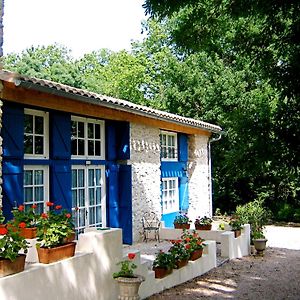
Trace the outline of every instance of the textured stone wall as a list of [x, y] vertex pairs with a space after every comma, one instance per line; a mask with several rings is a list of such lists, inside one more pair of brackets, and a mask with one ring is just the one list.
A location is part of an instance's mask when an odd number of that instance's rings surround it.
[[160, 193], [160, 177], [161, 173], [160, 168], [160, 138], [159, 136], [160, 132], [159, 128], [152, 127], [135, 123], [131, 123], [130, 134], [131, 157], [130, 162], [132, 166], [132, 197], [133, 231], [133, 237], [134, 241], [140, 240], [142, 226], [141, 219], [144, 212], [149, 211], [154, 211], [160, 219], [161, 214]]
[[2, 208], [2, 136], [1, 131], [2, 133], [2, 107], [3, 103], [0, 99], [0, 205]]
[[189, 184], [189, 200], [190, 202], [188, 214], [193, 220], [198, 216], [205, 216], [203, 215], [212, 216], [212, 205], [210, 193], [210, 186], [211, 182], [210, 177], [210, 173], [208, 161], [208, 136], [203, 136], [189, 135], [189, 160], [188, 164]]

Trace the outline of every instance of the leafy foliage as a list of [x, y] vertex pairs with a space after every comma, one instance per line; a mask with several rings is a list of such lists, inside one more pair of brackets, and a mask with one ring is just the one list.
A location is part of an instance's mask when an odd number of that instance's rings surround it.
[[175, 261], [174, 257], [172, 253], [160, 251], [156, 256], [155, 260], [153, 262], [153, 267], [156, 268], [160, 268], [169, 269], [167, 270], [173, 269], [175, 265]]
[[128, 260], [125, 260], [117, 263], [117, 265], [121, 265], [121, 267], [120, 271], [113, 273], [113, 278], [124, 277], [130, 277], [128, 278], [136, 277], [133, 272], [137, 268], [136, 264], [134, 264], [132, 260], [135, 258], [135, 254], [133, 253], [129, 253], [128, 256]]

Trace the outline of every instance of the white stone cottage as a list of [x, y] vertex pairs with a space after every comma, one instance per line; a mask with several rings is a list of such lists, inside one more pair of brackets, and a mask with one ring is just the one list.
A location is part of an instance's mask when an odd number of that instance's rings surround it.
[[11, 218], [11, 209], [20, 203], [30, 207], [35, 202], [39, 213], [46, 209], [45, 202], [50, 201], [59, 204], [73, 213], [77, 234], [87, 226], [106, 227], [119, 227], [123, 229], [123, 242], [129, 244], [140, 239], [141, 219], [144, 212], [153, 211], [165, 222], [166, 227], [172, 227], [174, 218], [181, 211], [186, 211], [191, 218], [212, 214], [210, 148], [210, 139], [221, 134], [221, 128], [215, 125], [142, 106], [126, 101], [112, 98], [50, 81], [22, 76], [15, 73], [1, 70], [0, 74], [1, 108], [1, 182], [1, 200], [4, 213], [7, 219]]

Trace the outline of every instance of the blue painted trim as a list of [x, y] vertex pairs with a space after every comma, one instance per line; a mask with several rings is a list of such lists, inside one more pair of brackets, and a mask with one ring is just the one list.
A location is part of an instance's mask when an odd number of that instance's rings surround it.
[[186, 175], [186, 163], [180, 162], [161, 162], [161, 176], [162, 178], [173, 177], [185, 177]]
[[47, 159], [24, 159], [24, 165], [51, 165], [51, 160]]
[[[86, 166], [91, 165], [105, 165], [107, 164], [105, 160], [89, 159], [71, 159], [70, 161], [72, 166], [73, 165], [82, 165]], [[87, 161], [91, 162], [90, 164], [86, 164]]]
[[179, 215], [179, 212], [173, 212], [175, 213], [171, 213], [162, 215], [162, 216], [161, 220], [164, 221], [165, 225], [165, 227], [170, 228], [174, 228], [173, 222], [176, 216]]

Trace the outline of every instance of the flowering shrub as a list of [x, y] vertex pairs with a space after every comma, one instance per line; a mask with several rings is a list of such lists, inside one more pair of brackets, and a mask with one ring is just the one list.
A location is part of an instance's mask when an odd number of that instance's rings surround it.
[[36, 204], [34, 204], [27, 210], [25, 210], [25, 206], [23, 205], [19, 205], [18, 208], [14, 208], [12, 211], [13, 215], [14, 216], [13, 221], [10, 222], [13, 226], [21, 228], [26, 228], [35, 227], [38, 217], [35, 213]]
[[193, 233], [190, 233], [184, 230], [184, 231], [181, 237], [185, 247], [189, 254], [195, 251], [196, 250], [202, 249], [207, 245], [203, 243], [204, 239], [202, 239], [194, 229]]
[[[64, 244], [64, 240], [73, 233], [73, 224], [72, 220], [71, 215], [67, 210], [62, 210], [62, 205], [58, 205], [46, 213], [42, 213], [39, 218], [37, 226], [38, 227], [37, 232], [37, 239], [39, 243], [38, 246], [46, 248], [52, 248]], [[47, 202], [47, 207], [52, 207], [54, 206], [52, 202]]]
[[172, 240], [171, 243], [173, 244], [171, 248], [170, 247], [169, 252], [173, 255], [175, 262], [184, 261], [184, 260], [188, 260], [190, 255], [188, 251], [185, 247], [184, 242], [183, 244], [182, 240]]
[[137, 276], [135, 274], [134, 276], [133, 270], [137, 268], [137, 267], [133, 262], [134, 259], [136, 255], [133, 253], [128, 253], [128, 260], [118, 262], [117, 265], [121, 265], [121, 268], [119, 272], [117, 272], [113, 273], [113, 278], [123, 277], [127, 277], [132, 278]]
[[195, 219], [195, 223], [193, 224], [198, 225], [210, 225], [213, 221], [212, 219], [206, 216], [205, 216], [201, 218], [199, 217]]
[[23, 249], [26, 254], [28, 245], [27, 244], [26, 240], [22, 237], [20, 236], [19, 232], [14, 230], [11, 228], [0, 228], [0, 233], [2, 236], [0, 239], [0, 258], [7, 259], [13, 261], [17, 258], [19, 250]]
[[153, 263], [153, 267], [156, 268], [160, 268], [169, 269], [167, 270], [173, 269], [175, 265], [175, 261], [174, 256], [172, 253], [168, 253], [166, 252], [160, 251], [157, 255]]
[[191, 222], [191, 220], [189, 218], [186, 214], [181, 214], [177, 216], [176, 216], [173, 223], [176, 224], [187, 224]]

